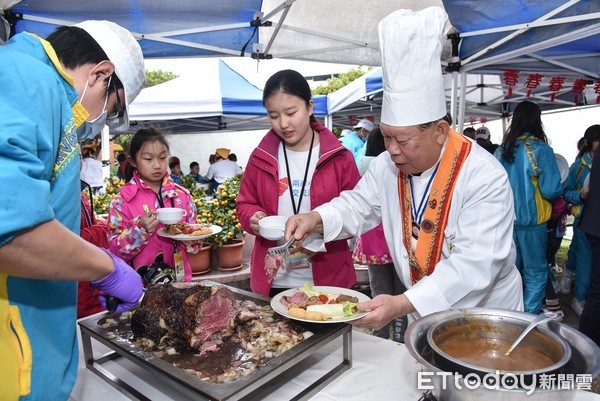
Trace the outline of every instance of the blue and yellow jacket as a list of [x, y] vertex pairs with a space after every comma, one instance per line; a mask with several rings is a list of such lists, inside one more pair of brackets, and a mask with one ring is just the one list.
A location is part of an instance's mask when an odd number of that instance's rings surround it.
[[569, 173], [564, 185], [564, 197], [567, 202], [573, 205], [571, 209], [571, 213], [574, 217], [578, 218], [582, 212], [584, 204], [580, 197], [581, 191], [585, 180], [590, 173], [592, 166], [592, 159], [589, 153], [586, 153], [575, 160], [575, 162], [570, 166]]
[[[79, 160], [74, 113], [79, 117], [78, 95], [69, 76], [61, 70], [53, 50], [47, 42], [33, 35], [23, 33], [14, 36], [6, 45], [0, 47], [0, 167], [0, 246], [4, 246], [22, 231], [51, 220], [56, 219], [75, 233], [79, 233], [80, 217], [79, 176]], [[64, 401], [68, 398], [76, 379], [78, 360], [76, 329], [75, 325], [77, 282], [24, 279], [0, 272], [0, 400], [22, 400]], [[39, 263], [53, 263], [50, 259]]]
[[500, 162], [507, 171], [513, 192], [516, 216], [515, 227], [524, 226], [533, 226], [545, 223], [550, 219], [552, 211], [551, 202], [562, 193], [561, 177], [552, 148], [542, 141], [532, 136], [525, 134], [517, 139], [515, 143], [514, 162], [510, 163], [501, 156], [502, 148], [498, 148], [495, 154]]

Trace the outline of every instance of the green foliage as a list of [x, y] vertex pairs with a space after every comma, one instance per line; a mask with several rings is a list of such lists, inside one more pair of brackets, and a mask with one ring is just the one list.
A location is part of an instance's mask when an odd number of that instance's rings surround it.
[[94, 196], [93, 202], [94, 206], [94, 213], [97, 215], [107, 215], [109, 208], [111, 199], [118, 193], [120, 188], [125, 184], [124, 180], [120, 179], [115, 175], [111, 175], [108, 179], [105, 180], [107, 183], [105, 190], [101, 190], [98, 194]]
[[[127, 147], [132, 135], [130, 134], [119, 134], [112, 139], [113, 142], [122, 146], [126, 153]], [[113, 175], [112, 172], [111, 175]]]
[[199, 223], [206, 223], [215, 224], [222, 227], [222, 231], [218, 234], [206, 238], [203, 242], [211, 244], [214, 247], [218, 247], [246, 234], [238, 220], [236, 210], [236, 200], [240, 185], [242, 173], [232, 178], [226, 180], [220, 185], [216, 191], [213, 199], [195, 199]]
[[185, 175], [180, 178], [180, 185], [184, 186], [189, 191], [191, 196], [194, 200], [199, 199], [203, 199], [206, 195], [205, 189], [197, 186], [197, 181], [193, 176]]
[[318, 86], [312, 90], [313, 95], [326, 95], [340, 89], [358, 78], [366, 73], [366, 71], [362, 71], [359, 67], [358, 69], [350, 69], [349, 71], [339, 74], [338, 77], [331, 78], [327, 80], [327, 84]]
[[159, 69], [157, 70], [146, 70], [146, 83], [145, 87], [150, 87], [158, 84], [163, 83], [178, 77], [178, 75], [168, 71], [163, 71]]

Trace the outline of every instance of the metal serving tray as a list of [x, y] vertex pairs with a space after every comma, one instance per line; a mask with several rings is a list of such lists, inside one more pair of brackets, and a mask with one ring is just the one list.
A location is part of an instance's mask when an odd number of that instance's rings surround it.
[[[308, 400], [352, 366], [351, 344], [352, 338], [352, 328], [347, 324], [315, 324], [294, 322], [315, 334], [245, 376], [231, 382], [217, 384], [204, 381], [143, 349], [134, 345], [128, 340], [117, 336], [111, 340], [107, 339], [108, 332], [115, 333], [114, 328], [103, 328], [97, 322], [110, 317], [119, 322], [119, 314], [110, 315], [106, 313], [99, 320], [98, 315], [79, 321], [83, 352], [87, 369], [93, 372], [109, 384], [133, 400], [150, 401], [150, 399], [123, 380], [117, 378], [104, 364], [119, 358], [126, 358], [193, 400], [246, 400], [257, 399], [256, 395], [273, 386], [280, 374], [303, 369], [296, 365], [317, 350], [341, 336], [343, 336], [343, 352], [341, 362], [333, 367], [309, 386], [295, 396], [292, 400]], [[227, 286], [235, 295], [238, 300], [251, 300], [260, 306], [269, 304], [270, 299], [238, 288]], [[99, 357], [95, 357], [91, 341], [93, 339], [113, 350]], [[203, 281], [203, 285], [224, 285], [215, 282]], [[129, 326], [129, 320], [125, 323]]]

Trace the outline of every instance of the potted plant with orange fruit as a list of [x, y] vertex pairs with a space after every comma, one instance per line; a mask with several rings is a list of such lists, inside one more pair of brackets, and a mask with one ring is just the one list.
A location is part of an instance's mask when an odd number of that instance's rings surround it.
[[236, 270], [241, 268], [243, 260], [244, 231], [238, 219], [236, 211], [236, 200], [240, 185], [242, 174], [236, 176], [226, 180], [218, 187], [212, 199], [204, 198], [195, 200], [198, 213], [198, 222], [212, 224], [222, 227], [220, 232], [205, 239], [205, 243], [209, 244], [215, 249], [219, 270]]

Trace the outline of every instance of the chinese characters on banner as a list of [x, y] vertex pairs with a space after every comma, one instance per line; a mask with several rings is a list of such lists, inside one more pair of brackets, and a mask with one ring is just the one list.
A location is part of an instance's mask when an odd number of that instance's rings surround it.
[[[550, 101], [554, 102], [558, 93], [565, 88], [571, 86], [570, 91], [574, 94], [573, 101], [576, 106], [586, 101], [582, 95], [586, 89], [586, 86], [595, 82], [585, 78], [574, 78], [571, 85], [568, 79], [564, 76], [557, 75], [548, 77], [547, 89], [551, 92]], [[526, 97], [531, 97], [533, 92], [536, 88], [545, 86], [542, 81], [544, 79], [544, 75], [537, 73], [530, 73], [523, 85], [527, 90]], [[503, 79], [505, 84], [508, 88], [506, 97], [513, 96], [513, 88], [516, 89], [519, 82], [519, 76], [521, 72], [516, 70], [506, 70], [503, 74]], [[596, 81], [593, 88], [597, 96], [595, 103], [600, 104], [600, 81]]]

